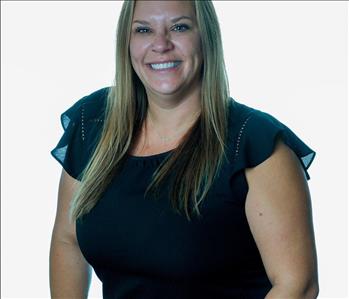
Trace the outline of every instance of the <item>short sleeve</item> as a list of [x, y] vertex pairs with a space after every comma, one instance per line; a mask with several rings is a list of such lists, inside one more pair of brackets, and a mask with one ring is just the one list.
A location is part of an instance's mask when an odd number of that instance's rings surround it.
[[78, 180], [81, 180], [82, 173], [89, 161], [96, 147], [102, 131], [104, 120], [104, 114], [107, 96], [109, 87], [105, 87], [94, 92], [82, 98], [61, 114], [60, 119], [64, 131], [57, 145], [52, 149], [51, 154], [62, 166], [69, 175]]
[[273, 116], [265, 112], [254, 109], [255, 110], [248, 114], [242, 123], [238, 132], [236, 140], [234, 154], [235, 172], [245, 168], [254, 167], [261, 163], [271, 156], [274, 150], [278, 138], [281, 138], [286, 145], [291, 148], [298, 158], [305, 172], [308, 181], [310, 178], [308, 169], [312, 163], [316, 154], [317, 153], [306, 144], [288, 127]]
[[58, 143], [51, 152], [51, 154], [62, 166], [67, 173], [74, 178], [80, 180], [80, 175], [83, 167], [81, 158], [81, 154], [83, 151], [83, 134], [81, 126], [81, 102], [79, 101], [67, 110], [61, 114], [60, 118], [61, 122], [64, 132]]

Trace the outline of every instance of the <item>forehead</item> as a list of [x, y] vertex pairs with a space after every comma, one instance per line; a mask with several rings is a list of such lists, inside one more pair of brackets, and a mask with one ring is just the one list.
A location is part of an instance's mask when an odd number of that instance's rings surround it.
[[133, 20], [146, 20], [150, 22], [159, 22], [170, 19], [176, 17], [182, 16], [186, 16], [191, 17], [194, 21], [195, 15], [194, 8], [191, 1], [146, 1], [136, 1], [134, 11]]

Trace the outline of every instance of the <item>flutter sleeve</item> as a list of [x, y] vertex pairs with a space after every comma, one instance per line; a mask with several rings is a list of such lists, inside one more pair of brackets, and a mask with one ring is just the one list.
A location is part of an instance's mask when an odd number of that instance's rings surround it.
[[52, 149], [51, 154], [62, 166], [67, 173], [74, 178], [80, 180], [80, 175], [83, 169], [83, 165], [81, 157], [81, 153], [83, 152], [83, 133], [81, 123], [81, 101], [78, 101], [71, 107], [61, 114], [60, 118], [62, 127], [64, 131], [57, 145]]
[[96, 147], [102, 131], [104, 120], [104, 114], [108, 92], [111, 87], [104, 87], [85, 96], [80, 99], [68, 109], [62, 113], [60, 117], [62, 126], [64, 131], [57, 145], [52, 149], [51, 154], [62, 166], [69, 175], [78, 180], [82, 179], [82, 173], [86, 167]]
[[298, 158], [305, 172], [308, 181], [310, 178], [308, 169], [312, 163], [316, 154], [317, 153], [306, 144], [288, 127], [273, 116], [265, 112], [258, 110], [253, 110], [244, 120], [237, 134], [234, 153], [235, 171], [236, 172], [245, 168], [254, 167], [261, 163], [271, 156], [275, 148], [276, 142], [279, 137], [289, 147], [291, 148]]

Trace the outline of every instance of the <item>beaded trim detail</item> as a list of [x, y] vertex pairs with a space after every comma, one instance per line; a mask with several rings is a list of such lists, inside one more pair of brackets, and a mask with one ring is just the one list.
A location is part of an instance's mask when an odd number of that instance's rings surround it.
[[84, 111], [85, 113], [84, 105], [82, 105], [81, 112], [81, 137], [84, 142], [85, 138], [85, 133], [84, 118]]
[[103, 122], [103, 119], [97, 118], [90, 119], [86, 118], [85, 108], [85, 104], [83, 103], [81, 106], [81, 138], [83, 142], [85, 139], [86, 127], [85, 129], [86, 124], [90, 122], [97, 123]]
[[251, 117], [253, 115], [250, 115], [244, 122], [240, 129], [239, 134], [237, 139], [236, 148], [235, 152], [234, 159], [235, 160], [239, 154], [239, 149], [241, 136], [244, 130], [247, 123]]

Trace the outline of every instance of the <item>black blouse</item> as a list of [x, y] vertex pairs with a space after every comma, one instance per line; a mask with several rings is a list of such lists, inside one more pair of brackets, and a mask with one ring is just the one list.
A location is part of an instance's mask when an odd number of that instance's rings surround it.
[[[116, 175], [94, 208], [81, 219], [76, 221], [76, 230], [78, 242], [82, 253], [103, 284], [103, 298], [116, 298], [121, 299], [132, 298], [152, 299], [219, 298], [264, 298], [272, 286], [265, 271], [259, 251], [249, 228], [245, 212], [245, 203], [248, 187], [244, 172], [244, 168], [256, 166], [268, 158], [273, 152], [278, 136], [292, 149], [299, 159], [309, 181], [310, 177], [307, 171], [316, 154], [285, 125], [269, 114], [242, 104], [231, 98], [229, 120], [228, 154], [231, 159], [223, 165], [207, 196], [200, 206], [201, 218], [193, 218], [190, 223], [185, 217], [173, 212], [165, 191], [157, 202], [143, 196], [153, 173], [160, 164], [172, 151], [144, 157], [127, 155], [120, 174]], [[108, 86], [83, 97], [61, 115], [64, 134], [51, 153], [70, 175], [76, 179], [81, 180], [79, 176], [92, 153], [101, 132]]]

